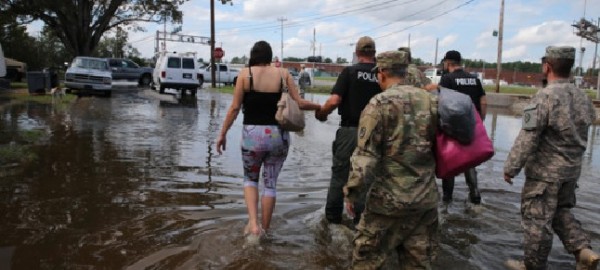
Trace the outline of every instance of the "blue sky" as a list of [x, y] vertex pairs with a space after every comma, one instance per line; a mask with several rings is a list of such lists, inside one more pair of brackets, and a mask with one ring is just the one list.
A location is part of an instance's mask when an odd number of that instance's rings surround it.
[[[436, 38], [438, 41], [438, 62], [447, 50], [459, 50], [465, 58], [497, 62], [497, 38], [491, 35], [499, 27], [500, 0], [275, 0], [233, 0], [233, 5], [222, 5], [220, 0], [215, 0], [216, 13], [216, 43], [225, 50], [225, 61], [233, 57], [247, 55], [253, 43], [259, 40], [265, 40], [271, 44], [275, 55], [281, 56], [281, 23], [277, 18], [285, 18], [283, 25], [283, 56], [305, 57], [312, 54], [313, 30], [316, 30], [316, 54], [335, 59], [341, 57], [352, 60], [353, 44], [360, 36], [368, 35], [374, 38], [379, 52], [398, 48], [410, 44], [414, 56], [429, 62], [434, 62]], [[567, 45], [580, 48], [580, 38], [575, 35], [571, 24], [584, 16], [589, 20], [597, 21], [600, 16], [600, 7], [597, 0], [505, 0], [503, 62], [516, 61], [539, 61], [547, 45]], [[210, 2], [205, 0], [193, 0], [185, 3], [182, 8], [184, 15], [181, 33], [210, 37]], [[153, 55], [155, 30], [163, 28], [162, 24], [140, 24], [148, 31], [129, 33], [131, 42], [146, 58]], [[209, 59], [209, 47], [205, 45], [169, 42], [166, 49], [176, 51], [195, 51], [204, 59]], [[586, 49], [583, 59], [583, 67], [591, 67], [595, 45], [585, 40], [581, 43]], [[175, 25], [167, 24], [167, 31], [173, 29]]]

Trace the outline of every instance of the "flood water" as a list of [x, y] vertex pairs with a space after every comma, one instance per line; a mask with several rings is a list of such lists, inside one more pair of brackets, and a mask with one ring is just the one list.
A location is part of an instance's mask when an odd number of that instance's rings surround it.
[[[15, 143], [18, 132], [35, 130], [44, 136], [31, 148], [37, 159], [19, 165], [19, 169], [0, 178], [0, 270], [5, 269], [346, 269], [350, 264], [351, 243], [349, 231], [323, 225], [324, 206], [330, 174], [331, 148], [339, 117], [333, 113], [325, 124], [315, 120], [312, 113], [306, 113], [307, 125], [303, 134], [293, 134], [289, 155], [279, 179], [277, 200], [270, 237], [257, 246], [246, 246], [242, 233], [247, 217], [242, 191], [242, 172], [240, 146], [242, 114], [228, 133], [228, 149], [223, 155], [217, 155], [214, 145], [232, 96], [204, 90], [196, 98], [179, 104], [162, 101], [140, 92], [116, 94], [111, 98], [83, 97], [68, 105], [26, 103], [8, 104], [6, 100], [0, 100], [0, 144]], [[462, 177], [457, 178], [453, 203], [448, 206], [440, 205], [442, 249], [435, 264], [435, 269], [504, 269], [503, 262], [510, 258], [520, 258], [522, 235], [519, 211], [523, 174], [518, 176], [513, 187], [502, 180], [503, 163], [521, 125], [520, 118], [492, 110], [484, 123], [494, 142], [496, 155], [478, 168], [483, 202], [478, 208], [466, 203], [468, 189]], [[573, 211], [591, 235], [593, 246], [600, 247], [600, 134], [600, 129], [591, 129], [589, 146], [585, 156], [578, 192], [578, 207]], [[566, 252], [556, 236], [550, 259], [551, 269], [574, 269], [574, 258]], [[327, 96], [307, 94], [307, 98], [323, 103]]]

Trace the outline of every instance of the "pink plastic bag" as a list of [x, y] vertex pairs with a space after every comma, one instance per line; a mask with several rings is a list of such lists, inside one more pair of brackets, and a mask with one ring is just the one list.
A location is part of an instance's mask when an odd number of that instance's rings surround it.
[[448, 178], [453, 177], [490, 159], [494, 154], [494, 150], [492, 142], [489, 138], [479, 114], [475, 111], [476, 121], [474, 140], [470, 144], [466, 145], [461, 144], [456, 140], [448, 136], [438, 129], [436, 136], [436, 145], [435, 149], [436, 157], [436, 177], [441, 178]]

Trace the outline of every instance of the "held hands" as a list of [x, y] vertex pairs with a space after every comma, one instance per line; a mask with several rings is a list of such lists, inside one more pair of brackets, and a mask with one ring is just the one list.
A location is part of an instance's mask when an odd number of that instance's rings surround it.
[[322, 105], [319, 109], [315, 110], [315, 118], [320, 121], [323, 122], [327, 120], [328, 114], [325, 112], [324, 111]]

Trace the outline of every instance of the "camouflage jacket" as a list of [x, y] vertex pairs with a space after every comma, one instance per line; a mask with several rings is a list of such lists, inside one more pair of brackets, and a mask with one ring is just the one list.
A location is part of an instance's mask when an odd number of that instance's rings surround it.
[[524, 111], [522, 128], [509, 154], [504, 166], [504, 173], [514, 177], [520, 172], [521, 168], [525, 166], [525, 176], [532, 178], [550, 181], [554, 179], [577, 179], [580, 174], [583, 154], [587, 145], [588, 129], [595, 118], [595, 111], [589, 97], [583, 92], [565, 79], [551, 82], [547, 87], [538, 91]]
[[410, 64], [407, 69], [407, 75], [405, 79], [405, 84], [408, 85], [412, 85], [419, 88], [423, 88], [427, 85], [431, 83], [431, 80], [425, 76], [425, 74], [418, 69], [415, 64]]
[[358, 139], [357, 146], [351, 158], [351, 172], [346, 186], [347, 192], [347, 198], [351, 201], [359, 199], [364, 192], [368, 192], [366, 196], [366, 209], [373, 212], [392, 216], [400, 211], [409, 210], [415, 211], [430, 209], [437, 206], [438, 198], [437, 187], [435, 181], [435, 157], [432, 151], [437, 125], [437, 97], [424, 90], [408, 85], [394, 85], [383, 92], [373, 97], [362, 112], [358, 129]]

